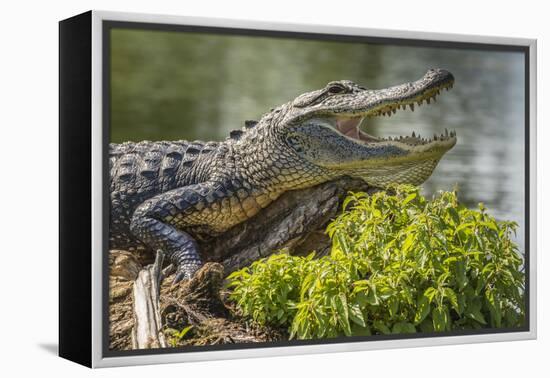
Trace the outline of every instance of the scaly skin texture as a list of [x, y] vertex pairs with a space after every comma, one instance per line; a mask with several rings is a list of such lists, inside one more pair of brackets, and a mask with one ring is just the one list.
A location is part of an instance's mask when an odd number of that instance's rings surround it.
[[247, 121], [243, 129], [234, 130], [224, 142], [175, 141], [110, 144], [110, 191], [111, 203], [110, 248], [132, 250], [141, 246], [151, 250], [162, 250], [177, 267], [176, 281], [190, 278], [202, 263], [201, 255], [209, 252], [198, 250], [196, 239], [219, 235], [230, 228], [254, 216], [285, 192], [310, 187], [344, 176], [359, 177], [372, 186], [381, 187], [396, 183], [420, 184], [428, 178], [444, 153], [454, 146], [457, 138], [453, 131], [426, 140], [415, 135], [396, 138], [376, 138], [359, 127], [365, 118], [392, 114], [398, 109], [411, 108], [435, 97], [442, 89], [451, 87], [455, 80], [449, 72], [437, 69], [428, 71], [420, 80], [380, 90], [369, 90], [347, 80], [332, 82], [322, 89], [306, 93], [266, 114], [258, 121]]

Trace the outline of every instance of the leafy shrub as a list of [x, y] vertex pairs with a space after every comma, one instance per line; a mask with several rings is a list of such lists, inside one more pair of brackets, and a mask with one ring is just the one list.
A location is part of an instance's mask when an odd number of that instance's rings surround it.
[[442, 192], [431, 201], [427, 201], [414, 186], [398, 186], [390, 192], [381, 192], [371, 195], [360, 193], [351, 194], [344, 202], [344, 211], [326, 228], [332, 242], [331, 255], [315, 259], [313, 253], [306, 257], [291, 256], [283, 252], [255, 262], [251, 266], [231, 274], [228, 278], [232, 292], [230, 297], [242, 314], [260, 323], [288, 327], [291, 337], [301, 339], [359, 335], [426, 332], [474, 329], [489, 327], [520, 327], [524, 320], [524, 285], [523, 258], [510, 237], [517, 227], [515, 222], [495, 221], [481, 203], [476, 211], [468, 209], [458, 203], [456, 192]]

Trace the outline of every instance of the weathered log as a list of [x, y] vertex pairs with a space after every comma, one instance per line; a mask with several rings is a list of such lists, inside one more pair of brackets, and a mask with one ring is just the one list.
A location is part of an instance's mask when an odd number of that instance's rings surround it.
[[265, 257], [283, 248], [294, 254], [305, 254], [314, 250], [319, 254], [325, 254], [330, 248], [330, 241], [324, 232], [326, 226], [339, 212], [343, 200], [350, 191], [373, 191], [363, 180], [347, 178], [329, 182], [308, 189], [287, 192], [252, 219], [236, 226], [219, 237], [201, 244], [201, 248], [208, 260], [222, 262], [224, 266], [226, 274], [243, 267], [260, 258]]
[[156, 348], [167, 347], [166, 341], [161, 329], [162, 329], [160, 310], [160, 286], [162, 279], [162, 270], [163, 256], [162, 252], [158, 251], [153, 265], [149, 265], [140, 271], [133, 285], [133, 293], [134, 325], [132, 333], [132, 343], [133, 349]]

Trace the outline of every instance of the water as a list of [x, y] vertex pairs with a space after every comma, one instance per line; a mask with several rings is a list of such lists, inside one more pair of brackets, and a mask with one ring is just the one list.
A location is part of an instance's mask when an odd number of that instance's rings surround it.
[[381, 88], [420, 78], [430, 67], [444, 68], [452, 72], [456, 80], [454, 88], [438, 97], [437, 104], [419, 106], [414, 112], [402, 111], [391, 117], [370, 120], [368, 132], [375, 135], [408, 135], [414, 130], [424, 136], [430, 136], [447, 128], [457, 130], [458, 144], [446, 154], [432, 176], [423, 186], [426, 195], [458, 187], [461, 201], [471, 207], [482, 201], [498, 219], [515, 220], [520, 226], [516, 240], [522, 249], [524, 244], [524, 165], [524, 61], [521, 53], [391, 46], [275, 38], [228, 36], [152, 31], [118, 30], [112, 31], [112, 100], [111, 141], [179, 139], [223, 140], [231, 129], [240, 128], [246, 119], [257, 119], [271, 108], [286, 102], [304, 92], [323, 87], [327, 82], [340, 79], [349, 79], [369, 88]]

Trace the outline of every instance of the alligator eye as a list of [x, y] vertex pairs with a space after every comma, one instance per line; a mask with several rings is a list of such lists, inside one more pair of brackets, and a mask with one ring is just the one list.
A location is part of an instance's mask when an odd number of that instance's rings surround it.
[[343, 93], [345, 91], [345, 87], [335, 85], [328, 88], [328, 92], [332, 94], [336, 94]]

